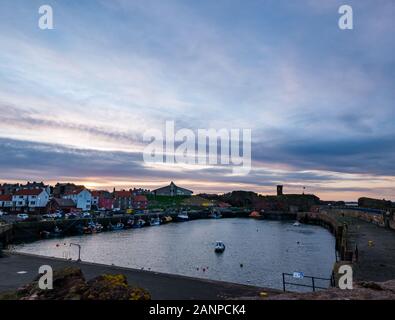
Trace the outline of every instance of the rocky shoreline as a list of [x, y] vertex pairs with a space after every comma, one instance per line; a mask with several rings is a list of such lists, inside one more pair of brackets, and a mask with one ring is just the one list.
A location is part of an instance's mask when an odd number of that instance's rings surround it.
[[54, 270], [53, 277], [53, 289], [49, 290], [43, 290], [39, 288], [39, 276], [30, 283], [14, 291], [6, 293], [0, 294], [0, 300], [151, 300], [150, 292], [142, 288], [130, 286], [125, 275], [119, 274], [104, 274], [87, 281], [85, 278], [81, 269], [73, 267], [68, 267], [60, 270]]

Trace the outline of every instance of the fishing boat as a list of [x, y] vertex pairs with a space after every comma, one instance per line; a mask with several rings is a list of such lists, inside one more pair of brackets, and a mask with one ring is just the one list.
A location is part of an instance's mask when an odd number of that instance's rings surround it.
[[249, 217], [256, 219], [261, 219], [262, 217], [262, 216], [258, 211], [254, 211], [250, 213]]
[[57, 226], [56, 225], [53, 232], [53, 236], [61, 236], [63, 233], [63, 231]]
[[222, 218], [222, 213], [221, 215], [220, 211], [216, 210], [212, 210], [210, 214], [209, 213], [209, 218], [216, 219], [218, 219]]
[[93, 222], [95, 221], [90, 221], [87, 226], [88, 227], [85, 227], [84, 233], [89, 234], [95, 233], [99, 233], [103, 231], [103, 226], [99, 223]]
[[129, 219], [128, 220], [126, 223], [125, 228], [127, 228], [128, 229], [133, 227], [134, 221], [135, 220]]
[[162, 223], [169, 223], [173, 221], [173, 218], [170, 216], [165, 216], [162, 221]]
[[297, 220], [294, 224], [293, 222], [293, 226], [300, 226], [300, 224]]
[[101, 233], [103, 231], [104, 227], [99, 223], [95, 223], [95, 232], [97, 233]]
[[93, 233], [93, 229], [92, 226], [84, 226], [83, 229], [83, 233], [86, 234], [91, 234]]
[[221, 241], [217, 241], [215, 247], [215, 252], [218, 253], [223, 253], [225, 250], [225, 246], [223, 242]]
[[151, 218], [150, 222], [150, 226], [159, 226], [161, 223], [161, 221], [159, 217], [155, 217], [157, 218]]
[[133, 226], [133, 228], [140, 228], [144, 226], [145, 225], [145, 221], [143, 219], [139, 219], [136, 221], [138, 222], [134, 221]]
[[50, 238], [59, 237], [63, 235], [63, 231], [57, 226], [51, 231], [44, 230], [40, 232], [41, 239], [42, 238], [46, 239]]
[[189, 217], [187, 211], [180, 211], [180, 212], [177, 216], [177, 221], [181, 222], [186, 221], [190, 220], [189, 219]]
[[124, 224], [122, 222], [118, 222], [116, 225], [112, 225], [111, 222], [108, 226], [108, 229], [112, 231], [115, 231], [124, 229]]

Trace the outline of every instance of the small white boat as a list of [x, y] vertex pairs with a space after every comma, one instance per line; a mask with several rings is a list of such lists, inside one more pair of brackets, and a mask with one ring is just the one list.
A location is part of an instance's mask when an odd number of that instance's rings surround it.
[[188, 221], [189, 219], [189, 217], [187, 211], [181, 211], [177, 216], [177, 221]]
[[157, 218], [152, 218], [150, 221], [150, 226], [159, 226], [161, 223], [161, 221], [159, 217], [155, 217]]
[[293, 225], [294, 226], [300, 226], [300, 224], [297, 220]]
[[215, 247], [215, 252], [218, 253], [223, 253], [225, 250], [225, 246], [223, 242], [221, 241], [217, 241]]
[[108, 227], [108, 229], [112, 231], [116, 231], [124, 229], [124, 224], [120, 222], [118, 222], [115, 226], [110, 223]]
[[209, 214], [209, 218], [215, 219], [219, 219], [223, 217], [222, 216], [221, 213], [217, 210], [211, 210], [213, 211]]
[[132, 228], [140, 228], [144, 226], [145, 225], [145, 221], [142, 219], [138, 219], [137, 221], [133, 221], [135, 222], [133, 223]]

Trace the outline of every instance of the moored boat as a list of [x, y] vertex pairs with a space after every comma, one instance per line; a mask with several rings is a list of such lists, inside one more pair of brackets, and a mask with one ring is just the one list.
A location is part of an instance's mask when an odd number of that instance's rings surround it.
[[126, 223], [125, 228], [128, 228], [126, 229], [131, 228], [132, 228], [134, 223], [134, 220], [130, 219], [128, 219], [128, 221]]
[[219, 219], [222, 218], [222, 215], [219, 210], [214, 210], [216, 209], [212, 210], [210, 214], [209, 213], [209, 218], [215, 219]]
[[112, 225], [111, 222], [108, 226], [108, 229], [112, 231], [116, 231], [124, 229], [124, 224], [122, 222], [118, 222], [116, 225]]
[[253, 218], [258, 219], [262, 218], [262, 216], [258, 211], [254, 211], [250, 213], [249, 217]]
[[173, 218], [170, 216], [165, 216], [162, 221], [164, 223], [169, 223], [173, 221]]
[[225, 250], [225, 244], [221, 241], [217, 241], [215, 247], [215, 252], [218, 253], [223, 253]]
[[145, 221], [144, 220], [140, 218], [140, 219], [137, 220], [137, 223], [135, 220], [132, 227], [135, 228], [140, 228], [144, 226], [145, 225]]
[[84, 230], [84, 233], [89, 234], [95, 233], [99, 233], [103, 231], [103, 226], [99, 223], [91, 221], [90, 221], [87, 226]]
[[57, 226], [56, 225], [52, 232], [45, 230], [41, 231], [40, 234], [41, 238], [48, 239], [46, 238], [50, 238], [59, 237], [63, 235], [63, 231]]
[[150, 222], [150, 226], [159, 226], [161, 223], [161, 221], [159, 217], [155, 217], [157, 218], [151, 218]]
[[190, 220], [189, 219], [189, 217], [187, 211], [180, 211], [180, 212], [177, 216], [177, 221], [181, 222], [186, 221]]

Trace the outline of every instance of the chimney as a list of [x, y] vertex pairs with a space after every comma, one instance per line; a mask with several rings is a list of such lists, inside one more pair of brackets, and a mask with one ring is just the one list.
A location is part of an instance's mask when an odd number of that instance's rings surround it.
[[277, 196], [279, 196], [283, 195], [283, 185], [277, 185]]

